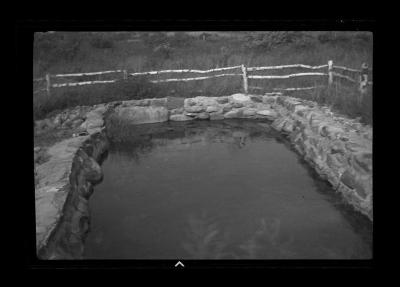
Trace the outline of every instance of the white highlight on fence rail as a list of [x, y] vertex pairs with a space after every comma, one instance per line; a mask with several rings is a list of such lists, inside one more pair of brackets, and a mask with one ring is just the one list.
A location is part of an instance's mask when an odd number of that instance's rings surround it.
[[220, 68], [205, 70], [185, 69], [177, 70], [166, 70], [154, 71], [144, 72], [130, 73], [129, 75], [133, 76], [144, 75], [153, 75], [165, 73], [208, 73], [216, 71], [221, 71], [225, 70], [236, 69], [241, 68], [241, 66], [231, 66], [233, 67], [228, 67]]
[[120, 73], [124, 71], [122, 70], [114, 70], [112, 71], [106, 71], [96, 72], [80, 73], [62, 74], [51, 75], [51, 77], [70, 77], [85, 76], [98, 75], [103, 74], [116, 73]]
[[[306, 90], [310, 90], [318, 88], [322, 88], [325, 86], [314, 86], [310, 87], [306, 87], [290, 88], [275, 88], [272, 90], [279, 91], [297, 91]], [[261, 89], [259, 90], [267, 89], [263, 87], [249, 86], [249, 88], [254, 89]]]
[[274, 90], [285, 91], [290, 91], [307, 90], [313, 90], [311, 89], [321, 88], [325, 86], [313, 86], [311, 87], [307, 87], [291, 88], [274, 88]]
[[251, 67], [247, 68], [247, 71], [251, 71], [268, 70], [277, 69], [294, 68], [300, 68], [315, 69], [319, 69], [328, 67], [328, 65], [312, 66], [300, 64], [292, 64], [290, 65], [273, 66], [257, 67]]
[[52, 87], [57, 87], [74, 86], [87, 85], [91, 84], [108, 83], [112, 83], [118, 81], [116, 80], [110, 80], [106, 81], [90, 81], [80, 82], [72, 83], [58, 84], [54, 84], [50, 86]]
[[182, 78], [178, 79], [178, 78], [173, 79], [157, 80], [149, 81], [153, 83], [168, 82], [184, 81], [201, 80], [207, 79], [220, 77], [227, 76], [242, 76], [242, 74], [237, 74], [231, 73], [233, 74], [224, 74], [209, 76], [200, 77], [188, 78]]
[[298, 74], [282, 75], [258, 75], [248, 76], [248, 78], [253, 79], [285, 79], [294, 77], [309, 76], [326, 76], [329, 74], [325, 73], [296, 73]]
[[333, 68], [339, 69], [352, 72], [359, 72], [357, 73], [361, 72], [361, 70], [348, 68], [343, 66], [333, 66]]
[[343, 75], [338, 73], [333, 72], [332, 74], [337, 77], [349, 80], [350, 81], [356, 83], [357, 81], [352, 78], [348, 76]]

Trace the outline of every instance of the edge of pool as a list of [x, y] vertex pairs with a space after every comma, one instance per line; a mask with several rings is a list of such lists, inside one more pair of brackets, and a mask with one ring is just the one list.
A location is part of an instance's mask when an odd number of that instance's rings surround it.
[[50, 160], [38, 167], [39, 183], [35, 188], [36, 210], [36, 239], [37, 255], [39, 259], [82, 259], [85, 238], [89, 230], [90, 220], [88, 201], [93, 191], [93, 186], [102, 180], [101, 160], [109, 145], [106, 134], [105, 123], [109, 117], [113, 117], [130, 124], [142, 124], [172, 121], [209, 120], [219, 120], [231, 118], [254, 119], [266, 119], [270, 121], [273, 128], [286, 136], [294, 148], [322, 178], [330, 183], [335, 191], [340, 193], [346, 202], [373, 221], [372, 186], [372, 128], [364, 126], [357, 121], [335, 115], [326, 107], [322, 107], [313, 102], [285, 96], [267, 96], [236, 94], [225, 97], [200, 97], [183, 99], [171, 98], [136, 100], [109, 103], [93, 106], [86, 114], [83, 126], [89, 134], [66, 139], [49, 148]]

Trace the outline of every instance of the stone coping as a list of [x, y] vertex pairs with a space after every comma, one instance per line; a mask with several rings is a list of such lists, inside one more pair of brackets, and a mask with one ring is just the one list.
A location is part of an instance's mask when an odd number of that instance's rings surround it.
[[336, 115], [326, 107], [321, 107], [317, 103], [290, 97], [236, 94], [222, 97], [167, 98], [121, 101], [98, 105], [91, 107], [79, 107], [61, 112], [51, 118], [36, 122], [36, 133], [45, 129], [70, 128], [79, 131], [73, 137], [57, 143], [48, 149], [49, 160], [35, 167], [37, 184], [35, 188], [36, 212], [36, 245], [39, 258], [46, 259], [76, 259], [82, 256], [84, 239], [89, 225], [88, 207], [87, 202], [95, 184], [101, 179], [102, 174], [99, 162], [108, 145], [104, 130], [106, 119], [114, 118], [132, 124], [141, 124], [171, 121], [218, 120], [233, 118], [266, 119], [270, 121], [273, 128], [285, 134], [295, 149], [317, 172], [320, 176], [330, 182], [334, 190], [341, 193], [345, 201], [372, 220], [372, 128], [361, 124], [357, 121]]

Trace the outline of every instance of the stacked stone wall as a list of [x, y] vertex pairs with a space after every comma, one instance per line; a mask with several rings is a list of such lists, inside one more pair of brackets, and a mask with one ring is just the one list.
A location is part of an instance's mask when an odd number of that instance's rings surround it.
[[65, 111], [51, 118], [36, 123], [36, 129], [39, 133], [48, 128], [55, 129], [71, 126], [86, 132], [85, 136], [66, 140], [54, 146], [50, 155], [50, 161], [38, 166], [38, 183], [35, 189], [36, 205], [37, 248], [39, 257], [45, 259], [76, 259], [82, 256], [84, 240], [89, 228], [90, 218], [88, 208], [88, 200], [95, 184], [101, 180], [102, 172], [99, 163], [101, 156], [107, 149], [108, 144], [104, 129], [105, 123], [109, 117], [116, 117], [130, 124], [143, 124], [170, 121], [219, 120], [235, 118], [252, 119], [264, 119], [269, 122], [273, 128], [285, 134], [294, 148], [314, 169], [320, 176], [331, 184], [334, 190], [340, 193], [346, 202], [373, 221], [372, 164], [372, 128], [350, 119], [336, 115], [327, 107], [322, 107], [313, 102], [290, 97], [235, 94], [223, 97], [169, 98], [122, 101], [87, 107], [79, 107]]

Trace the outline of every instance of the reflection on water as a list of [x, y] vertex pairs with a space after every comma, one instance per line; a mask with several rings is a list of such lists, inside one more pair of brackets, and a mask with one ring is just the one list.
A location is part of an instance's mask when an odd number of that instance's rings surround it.
[[200, 216], [190, 215], [187, 221], [188, 224], [184, 234], [187, 236], [187, 241], [183, 242], [182, 246], [191, 258], [202, 259], [226, 259], [229, 254], [226, 250], [229, 235], [218, 228], [218, 223], [209, 219], [204, 211]]
[[269, 220], [262, 218], [260, 221], [260, 225], [254, 234], [250, 239], [240, 246], [243, 251], [245, 252], [244, 257], [250, 259], [254, 258], [275, 259], [282, 259], [295, 258], [295, 252], [291, 250], [291, 244], [293, 241], [293, 237], [283, 237], [280, 231], [280, 220], [276, 218]]
[[324, 181], [317, 179], [315, 173], [300, 161], [298, 156], [289, 149], [284, 139], [264, 122], [230, 120], [232, 121], [153, 124], [130, 127], [130, 131], [112, 131], [111, 145], [107, 159], [103, 162], [104, 180], [96, 188], [90, 202], [91, 216], [91, 229], [85, 245], [85, 258], [116, 259], [285, 259], [363, 259], [372, 257], [372, 225], [365, 217], [356, 213], [343, 202]]
[[280, 236], [280, 220], [276, 218], [269, 221], [263, 218], [260, 221], [260, 225], [250, 237], [236, 248], [232, 248], [229, 244], [230, 239], [228, 231], [222, 229], [214, 219], [214, 221], [203, 212], [200, 216], [190, 216], [187, 221], [186, 235], [187, 239], [182, 245], [191, 258], [202, 259], [254, 259], [258, 258], [269, 259], [276, 259], [295, 258], [295, 253], [290, 250], [290, 245], [293, 239], [288, 237], [286, 238]]
[[[292, 234], [283, 234], [281, 231], [281, 221], [277, 218], [270, 219], [262, 218], [257, 228], [243, 243], [236, 246], [232, 246], [228, 231], [219, 226], [218, 221], [207, 215], [204, 212], [197, 216], [192, 215], [188, 217], [185, 231], [186, 239], [181, 245], [187, 253], [189, 258], [200, 259], [294, 259], [299, 257], [296, 251], [296, 246], [293, 244], [295, 240]], [[315, 256], [327, 259], [361, 259], [372, 258], [371, 250], [368, 245], [361, 242], [356, 242], [342, 249], [333, 247], [328, 247], [321, 244], [313, 247], [320, 256]]]

